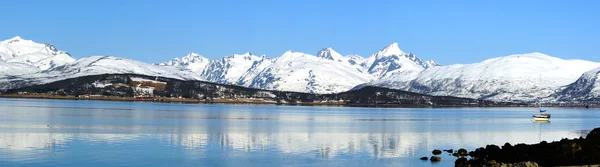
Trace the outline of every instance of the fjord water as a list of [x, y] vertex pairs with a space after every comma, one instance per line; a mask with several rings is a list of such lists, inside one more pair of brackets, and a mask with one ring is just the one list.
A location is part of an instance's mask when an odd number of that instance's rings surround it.
[[452, 166], [455, 158], [442, 153], [442, 162], [434, 163], [418, 160], [423, 156], [431, 156], [432, 149], [471, 149], [490, 144], [502, 145], [506, 142], [514, 143], [536, 143], [543, 140], [550, 141], [579, 137], [595, 127], [600, 127], [600, 117], [597, 110], [586, 109], [553, 108], [547, 109], [554, 115], [550, 123], [537, 123], [532, 121], [531, 116], [537, 108], [428, 108], [412, 109], [325, 107], [258, 105], [178, 104], [135, 102], [120, 102], [68, 100], [14, 99], [0, 98], [0, 166], [393, 166]]

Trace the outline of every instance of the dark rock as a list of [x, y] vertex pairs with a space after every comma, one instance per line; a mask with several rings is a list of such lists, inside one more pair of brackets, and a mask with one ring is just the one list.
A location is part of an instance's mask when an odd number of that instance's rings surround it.
[[446, 152], [451, 153], [455, 152], [454, 151], [453, 149], [448, 149], [450, 150], [446, 150]]
[[543, 141], [537, 144], [528, 145], [526, 144], [517, 144], [513, 146], [509, 143], [506, 143], [501, 147], [494, 145], [488, 145], [485, 147], [478, 148], [473, 151], [467, 153], [467, 150], [461, 149], [452, 155], [461, 157], [455, 161], [455, 165], [464, 164], [466, 154], [470, 155], [471, 159], [467, 161], [467, 165], [461, 165], [464, 166], [520, 166], [526, 167], [547, 166], [577, 166], [593, 164], [600, 164], [600, 128], [598, 128], [588, 134], [585, 139], [562, 139], [561, 141], [549, 142]]
[[539, 165], [537, 163], [528, 161], [524, 161], [526, 162], [521, 162], [514, 164], [513, 163], [513, 167], [539, 167]]
[[568, 156], [573, 157], [577, 152], [582, 150], [581, 145], [577, 144], [579, 143], [572, 142], [570, 143], [565, 143], [561, 145], [562, 155], [564, 156]]
[[432, 156], [430, 159], [431, 162], [437, 162], [441, 161], [441, 157], [437, 156]]
[[492, 159], [498, 159], [502, 158], [502, 152], [500, 147], [495, 145], [487, 145], [485, 149], [485, 154], [487, 154], [487, 158]]
[[442, 152], [443, 151], [439, 150], [436, 149], [432, 151], [432, 154], [437, 155], [441, 154]]
[[420, 160], [428, 160], [428, 157], [421, 157]]
[[464, 167], [468, 166], [468, 162], [467, 158], [461, 157], [462, 158], [458, 158], [455, 162], [455, 166], [458, 167]]
[[600, 128], [596, 128], [594, 129], [588, 133], [588, 135], [586, 137], [587, 140], [596, 140], [600, 139]]
[[487, 154], [486, 150], [484, 149], [486, 148], [481, 147], [479, 148], [478, 148], [474, 151], [469, 152], [468, 155], [472, 157], [485, 157]]
[[463, 148], [459, 149], [457, 152], [458, 156], [468, 156], [469, 154], [467, 150]]
[[474, 164], [481, 165], [485, 165], [487, 163], [484, 158], [481, 158], [475, 157], [471, 159], [468, 161], [468, 163], [473, 165]]
[[487, 163], [489, 165], [494, 165], [498, 163], [494, 160], [488, 160]]

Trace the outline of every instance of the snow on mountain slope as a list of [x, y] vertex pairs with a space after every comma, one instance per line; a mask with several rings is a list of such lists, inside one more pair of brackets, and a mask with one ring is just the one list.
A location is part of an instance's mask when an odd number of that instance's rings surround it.
[[590, 99], [600, 99], [600, 68], [597, 68], [590, 71], [584, 73], [573, 83], [561, 88], [559, 92], [556, 93], [552, 96], [556, 99], [560, 101], [585, 100]]
[[256, 56], [250, 53], [246, 53], [244, 54], [235, 54], [231, 56], [227, 56], [220, 60], [212, 60], [201, 74], [206, 80], [213, 82], [225, 84], [233, 84], [237, 83], [242, 75], [243, 75], [251, 68], [255, 61], [259, 61], [262, 59], [266, 58], [265, 56], [261, 57]]
[[[336, 60], [344, 57], [338, 56], [324, 56], [319, 57], [299, 52], [287, 51], [281, 56], [274, 60], [272, 64], [262, 70], [252, 81], [248, 87], [276, 90], [316, 93], [333, 93], [346, 91], [358, 84], [367, 82], [373, 79], [371, 75], [359, 71], [351, 66], [345, 64]], [[329, 53], [336, 53], [331, 48]]]
[[39, 71], [39, 69], [32, 66], [27, 65], [23, 64], [15, 63], [11, 63], [5, 62], [0, 60], [0, 76], [13, 76], [25, 74], [34, 73], [38, 71]]
[[48, 70], [40, 72], [40, 74], [45, 74], [51, 76], [61, 76], [76, 77], [89, 75], [108, 74], [136, 74], [152, 76], [159, 76], [172, 78], [186, 80], [198, 80], [202, 79], [190, 70], [174, 67], [168, 67], [152, 65], [134, 60], [108, 56], [93, 56], [91, 57], [83, 58], [71, 63]]
[[423, 70], [441, 65], [432, 60], [425, 61], [417, 57], [412, 53], [406, 53], [399, 49], [398, 43], [392, 43], [363, 61], [362, 65], [370, 74], [375, 76], [377, 79], [367, 83], [360, 84], [352, 89], [358, 89], [367, 86], [372, 86], [391, 87], [404, 90], [408, 89], [409, 83], [416, 78]]
[[[83, 58], [71, 63], [35, 73], [18, 76], [0, 78], [0, 82], [2, 82], [0, 89], [10, 89], [32, 85], [42, 84], [72, 78], [92, 75], [111, 74], [134, 74], [165, 77], [184, 80], [202, 80], [198, 75], [187, 69], [172, 67], [157, 66], [133, 60], [116, 57], [106, 56], [93, 56], [91, 57]], [[16, 84], [9, 84], [11, 83], [18, 83]]]
[[36, 43], [30, 40], [25, 40], [18, 36], [11, 39], [3, 41], [0, 41], [0, 59], [10, 63], [20, 63], [34, 66], [44, 70], [57, 66], [61, 65], [75, 61], [67, 52], [61, 51], [57, 49], [51, 44], [44, 44]]
[[427, 60], [429, 61], [425, 61], [423, 64], [424, 67], [427, 68], [438, 66], [442, 66], [441, 65], [433, 60]]
[[45, 70], [56, 67], [66, 64], [71, 63], [69, 62], [73, 62], [76, 60], [74, 58], [67, 54], [60, 54], [46, 58], [34, 63], [33, 66], [34, 66], [42, 70]]
[[181, 58], [175, 58], [167, 62], [157, 64], [160, 66], [172, 66], [186, 68], [200, 75], [208, 65], [210, 62], [210, 60], [198, 54], [194, 53], [189, 53], [189, 54]]
[[440, 65], [432, 61], [424, 61], [411, 53], [406, 53], [399, 49], [398, 43], [392, 43], [386, 47], [371, 56], [365, 60], [362, 64], [363, 67], [366, 68], [369, 73], [373, 75], [377, 78], [384, 78], [391, 75], [410, 74], [417, 73], [433, 66]]
[[374, 85], [401, 89], [416, 92], [437, 95], [443, 95], [496, 100], [530, 100], [540, 97], [545, 97], [553, 93], [559, 87], [571, 83], [577, 79], [580, 74], [596, 67], [600, 66], [600, 63], [591, 62], [579, 60], [565, 60], [538, 53], [532, 53], [530, 54], [519, 54], [496, 58], [491, 59], [478, 63], [462, 65], [463, 64], [444, 66], [439, 66], [427, 69], [417, 75], [414, 80], [382, 80], [370, 85]]
[[359, 65], [363, 63], [366, 59], [365, 58], [358, 55], [352, 54], [353, 55], [349, 55], [345, 57], [346, 61], [351, 65]]
[[236, 84], [242, 86], [248, 87], [252, 84], [252, 80], [256, 77], [266, 68], [275, 62], [264, 55], [260, 60], [254, 62], [250, 68], [241, 76]]

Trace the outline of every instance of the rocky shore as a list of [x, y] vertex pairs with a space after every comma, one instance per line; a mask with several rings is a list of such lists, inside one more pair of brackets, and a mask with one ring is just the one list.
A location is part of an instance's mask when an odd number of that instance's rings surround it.
[[[488, 145], [469, 152], [465, 149], [461, 149], [456, 151], [444, 150], [452, 153], [452, 155], [456, 157], [455, 166], [460, 167], [474, 166], [507, 167], [521, 167], [552, 166], [584, 166], [600, 164], [600, 128], [596, 128], [587, 134], [585, 138], [581, 137], [577, 139], [563, 139], [559, 141], [550, 143], [543, 141], [537, 144], [528, 145], [524, 144], [520, 144], [512, 145], [507, 143], [502, 146]], [[434, 150], [436, 154], [440, 150]]]

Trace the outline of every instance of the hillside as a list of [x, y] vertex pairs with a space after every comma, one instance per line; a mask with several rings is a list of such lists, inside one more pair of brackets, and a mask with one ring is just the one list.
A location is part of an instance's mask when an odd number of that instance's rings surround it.
[[186, 81], [177, 79], [133, 74], [105, 74], [101, 75], [86, 76], [67, 79], [49, 83], [5, 91], [3, 95], [27, 95], [38, 94], [64, 96], [74, 96], [91, 95], [104, 96], [127, 97], [164, 98], [179, 98], [204, 100], [208, 102], [221, 99], [232, 99], [244, 101], [254, 100], [255, 101], [271, 102], [277, 104], [301, 104], [330, 103], [351, 106], [376, 106], [380, 107], [387, 106], [423, 107], [432, 106], [496, 106], [513, 105], [508, 103], [500, 103], [482, 100], [441, 96], [431, 96], [392, 89], [372, 87], [366, 87], [356, 90], [334, 94], [315, 94], [296, 92], [275, 91], [249, 88], [238, 86], [218, 84], [202, 81]]

